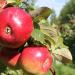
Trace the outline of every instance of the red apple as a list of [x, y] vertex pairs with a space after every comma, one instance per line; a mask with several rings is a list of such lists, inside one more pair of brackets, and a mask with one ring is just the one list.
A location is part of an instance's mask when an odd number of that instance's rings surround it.
[[20, 58], [19, 62], [21, 67], [25, 70], [33, 74], [39, 75], [43, 75], [48, 72], [48, 71], [50, 68], [52, 64], [52, 57], [50, 53], [46, 47], [26, 47], [28, 48], [24, 48], [24, 49], [20, 57]]
[[31, 16], [25, 11], [18, 7], [8, 7], [10, 8], [5, 8], [0, 14], [0, 45], [6, 47], [12, 48], [16, 48], [22, 45], [28, 40], [31, 35], [32, 32], [34, 28], [33, 26], [33, 22]]
[[16, 50], [18, 49], [12, 49], [3, 47], [3, 48], [0, 49], [0, 61], [1, 61], [6, 65], [11, 66], [9, 67], [13, 67], [17, 66], [18, 61], [21, 54]]

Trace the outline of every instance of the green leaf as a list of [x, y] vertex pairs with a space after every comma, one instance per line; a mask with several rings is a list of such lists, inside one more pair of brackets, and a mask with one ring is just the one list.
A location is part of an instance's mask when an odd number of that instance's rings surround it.
[[50, 37], [51, 37], [56, 41], [57, 41], [59, 34], [58, 35], [58, 30], [51, 26], [46, 24], [45, 25], [43, 24], [38, 25], [40, 26], [40, 30], [45, 34]]
[[45, 34], [47, 41], [49, 41], [51, 43], [51, 47], [53, 50], [59, 47], [60, 48], [66, 48], [68, 47], [64, 45], [63, 40], [63, 39], [60, 34], [58, 28], [58, 26], [54, 24], [53, 26], [52, 24], [52, 26], [47, 23], [44, 21], [43, 23], [41, 22], [39, 23], [40, 29], [43, 34]]
[[52, 12], [52, 9], [51, 9], [47, 7], [42, 7], [38, 8], [34, 10], [29, 12], [30, 14], [34, 19], [34, 21], [40, 20], [39, 21], [43, 18], [47, 19]]
[[11, 4], [16, 3], [14, 4], [19, 6], [23, 1], [24, 3], [24, 0], [23, 0], [6, 0], [7, 2], [7, 4]]
[[50, 49], [51, 47], [54, 51], [55, 47], [56, 43], [57, 45], [58, 37], [59, 36], [57, 31], [58, 30], [52, 27], [48, 24], [43, 24], [39, 23], [41, 33], [42, 32], [45, 36], [45, 40], [46, 38], [49, 43], [48, 44], [50, 43], [52, 45], [48, 48]]
[[39, 29], [35, 29], [32, 35], [32, 38], [34, 38], [34, 40], [41, 42], [43, 45], [44, 41], [44, 35]]
[[57, 41], [56, 48], [59, 48], [57, 47], [62, 48], [68, 48], [65, 44], [64, 46], [63, 39], [61, 36], [59, 36]]
[[60, 48], [62, 49], [57, 49], [52, 51], [53, 54], [56, 59], [64, 63], [71, 63], [72, 61], [72, 56], [68, 48]]
[[54, 50], [55, 48], [55, 41], [50, 37], [45, 35], [45, 44], [43, 44], [47, 46], [49, 50]]
[[55, 44], [54, 40], [50, 37], [41, 32], [39, 29], [35, 29], [32, 35], [32, 38], [34, 38], [35, 42], [38, 41], [42, 44], [48, 47], [48, 48], [50, 51], [52, 47], [53, 50], [55, 47], [54, 48]]
[[23, 70], [19, 68], [20, 69], [18, 69], [7, 67], [7, 68], [4, 73], [7, 75], [23, 75]]

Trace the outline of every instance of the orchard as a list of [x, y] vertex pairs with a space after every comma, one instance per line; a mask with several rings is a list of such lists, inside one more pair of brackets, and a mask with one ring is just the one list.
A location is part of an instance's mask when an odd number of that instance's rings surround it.
[[60, 34], [58, 30], [58, 26], [57, 28], [56, 25], [49, 25], [49, 23], [47, 19], [52, 13], [53, 12], [52, 9], [51, 9], [47, 7], [34, 8], [33, 6], [34, 5], [27, 2], [29, 1], [25, 0], [1, 0], [0, 3], [0, 70], [1, 68], [4, 69], [0, 71], [0, 75], [51, 75], [48, 73], [51, 73], [53, 75], [57, 75], [56, 71], [53, 64], [56, 62], [54, 61], [59, 61], [66, 64], [72, 62], [72, 57], [70, 52], [67, 46], [63, 44], [63, 39]]

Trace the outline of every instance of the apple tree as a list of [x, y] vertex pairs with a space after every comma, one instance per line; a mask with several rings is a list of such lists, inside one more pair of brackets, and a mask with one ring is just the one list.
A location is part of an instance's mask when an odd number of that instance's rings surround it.
[[53, 10], [51, 8], [47, 7], [41, 7], [37, 8], [34, 6], [35, 2], [34, 0], [0, 0], [0, 75], [52, 75], [56, 75], [56, 71], [55, 71], [53, 63], [56, 61], [59, 61], [66, 64], [72, 62], [72, 57], [68, 47], [63, 43], [63, 39], [60, 34], [58, 25], [54, 24], [50, 24], [48, 20], [48, 18], [53, 12]]

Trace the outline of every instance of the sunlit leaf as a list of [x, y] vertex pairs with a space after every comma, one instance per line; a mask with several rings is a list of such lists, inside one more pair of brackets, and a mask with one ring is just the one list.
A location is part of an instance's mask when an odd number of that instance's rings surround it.
[[[39, 24], [41, 32], [43, 33], [48, 37], [49, 37], [48, 41], [50, 41], [52, 45], [51, 46], [52, 49], [55, 50], [53, 49], [60, 47], [61, 48], [65, 47], [64, 48], [68, 47], [64, 45], [63, 40], [63, 39], [60, 34], [58, 29], [57, 25], [53, 25], [51, 26], [48, 24], [44, 23], [45, 21], [43, 23], [45, 24], [39, 23]], [[51, 41], [52, 40], [54, 41]]]
[[21, 4], [19, 3], [26, 1], [24, 0], [6, 0], [7, 2], [7, 4], [11, 4], [15, 3], [17, 5]]
[[39, 24], [41, 32], [45, 35], [48, 42], [50, 42], [52, 50], [53, 49], [54, 50], [58, 40], [58, 36], [59, 37], [57, 29], [56, 29], [52, 27], [48, 24]]
[[13, 3], [17, 1], [15, 0], [6, 0], [8, 5], [8, 3]]
[[37, 20], [41, 20], [43, 18], [47, 19], [52, 12], [52, 10], [50, 8], [46, 7], [41, 7], [39, 8], [38, 8], [34, 10], [29, 12], [32, 17], [33, 17], [35, 21]]
[[55, 58], [64, 63], [71, 63], [72, 61], [72, 56], [68, 48], [60, 48], [62, 49], [57, 49], [52, 51], [52, 52], [55, 57]]
[[41, 31], [48, 36], [51, 37], [56, 41], [58, 40], [58, 36], [60, 36], [58, 34], [58, 30], [53, 27], [52, 27], [48, 24], [39, 24], [40, 28]]

